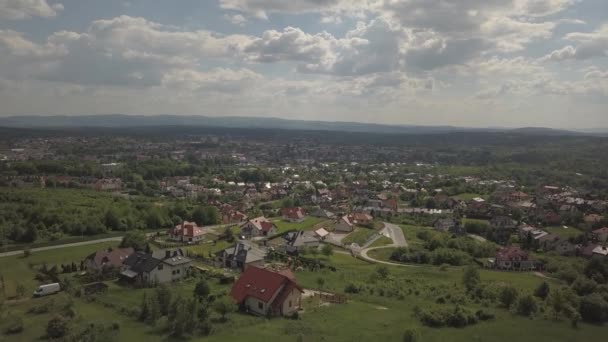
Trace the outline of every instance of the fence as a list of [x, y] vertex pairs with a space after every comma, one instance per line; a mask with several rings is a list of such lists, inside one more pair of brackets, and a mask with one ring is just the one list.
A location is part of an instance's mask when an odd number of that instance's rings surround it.
[[322, 293], [318, 292], [314, 294], [314, 297], [318, 299], [322, 302], [326, 302], [334, 304], [343, 304], [347, 302], [347, 297], [344, 295], [333, 293]]

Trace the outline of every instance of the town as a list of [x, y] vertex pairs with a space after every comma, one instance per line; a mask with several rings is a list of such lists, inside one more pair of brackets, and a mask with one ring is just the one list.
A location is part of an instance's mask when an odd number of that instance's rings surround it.
[[[287, 341], [440, 340], [446, 328], [456, 341], [486, 336], [505, 341], [522, 332], [509, 330], [513, 324], [530, 334], [529, 339], [580, 340], [601, 334], [608, 319], [608, 215], [605, 168], [594, 168], [585, 158], [607, 140], [510, 134], [498, 138], [480, 134], [445, 134], [438, 142], [436, 136], [359, 136], [338, 132], [320, 132], [229, 129], [214, 130], [182, 128], [157, 132], [28, 131], [7, 132], [0, 142], [0, 336], [8, 341], [60, 338], [77, 341], [94, 334], [99, 341], [179, 338], [213, 340], [262, 340], [268, 338]], [[364, 330], [352, 331], [346, 326], [355, 323]], [[574, 157], [569, 152], [573, 147], [583, 151]], [[522, 145], [512, 146], [510, 140], [518, 139]]]

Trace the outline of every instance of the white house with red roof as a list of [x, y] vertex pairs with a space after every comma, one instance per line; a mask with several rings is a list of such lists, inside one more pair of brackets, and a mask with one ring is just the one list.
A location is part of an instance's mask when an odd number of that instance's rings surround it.
[[241, 231], [241, 235], [247, 238], [261, 237], [273, 235], [277, 233], [277, 229], [276, 225], [265, 217], [261, 216], [250, 220], [243, 224], [240, 229]]
[[298, 222], [302, 222], [304, 220], [305, 216], [303, 209], [300, 207], [295, 207], [293, 208], [283, 208], [281, 211], [283, 220], [294, 223]]
[[532, 270], [536, 268], [536, 262], [530, 259], [528, 253], [517, 246], [509, 246], [501, 248], [497, 251], [496, 256], [494, 262], [494, 267], [505, 270], [520, 270], [518, 271]]
[[275, 272], [262, 268], [249, 266], [241, 275], [233, 286], [230, 294], [242, 310], [258, 315], [267, 316], [289, 316], [296, 312], [300, 308], [303, 289], [296, 283], [295, 278], [291, 272]]
[[183, 223], [177, 225], [173, 228], [168, 231], [168, 235], [170, 240], [182, 242], [196, 242], [200, 241], [205, 237], [206, 231], [203, 227], [199, 227], [195, 222], [184, 221]]

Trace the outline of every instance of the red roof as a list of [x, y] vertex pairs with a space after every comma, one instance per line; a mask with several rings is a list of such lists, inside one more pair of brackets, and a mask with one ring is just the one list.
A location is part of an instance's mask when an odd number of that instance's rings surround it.
[[608, 227], [602, 227], [604, 228], [600, 228], [592, 231], [594, 232], [592, 233], [599, 234], [608, 234]]
[[527, 260], [528, 258], [528, 254], [519, 247], [515, 246], [510, 246], [508, 247], [504, 247], [499, 250], [496, 255], [496, 259], [499, 260], [509, 260], [509, 261], [517, 259], [523, 260]]
[[237, 303], [241, 303], [248, 297], [253, 297], [268, 304], [278, 291], [283, 292], [275, 297], [277, 298], [284, 296], [282, 293], [286, 291], [291, 291], [291, 289], [296, 288], [301, 291], [303, 290], [289, 277], [283, 274], [260, 268], [253, 266], [249, 266], [241, 275], [237, 281], [233, 286], [230, 295]]
[[185, 221], [181, 224], [176, 226], [168, 232], [169, 234], [177, 236], [193, 237], [198, 236], [204, 235], [204, 231], [202, 227], [200, 227], [194, 222]]
[[300, 219], [304, 217], [303, 209], [300, 207], [296, 207], [292, 208], [283, 208], [282, 211], [282, 215], [285, 217], [292, 219]]
[[134, 249], [130, 247], [128, 248], [118, 248], [114, 249], [110, 248], [106, 250], [99, 251], [89, 256], [88, 258], [93, 260], [94, 264], [99, 267], [105, 266], [120, 267], [127, 258], [129, 256], [134, 253]]

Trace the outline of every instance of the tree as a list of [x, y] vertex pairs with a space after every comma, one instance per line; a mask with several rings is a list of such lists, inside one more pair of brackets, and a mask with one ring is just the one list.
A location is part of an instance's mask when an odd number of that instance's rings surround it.
[[194, 291], [194, 296], [198, 298], [199, 301], [202, 301], [207, 300], [210, 293], [210, 289], [208, 283], [203, 279], [201, 279], [196, 285]]
[[549, 284], [545, 281], [543, 281], [536, 289], [534, 293], [535, 296], [545, 300], [549, 294], [550, 290]]
[[104, 218], [104, 224], [108, 229], [113, 230], [119, 230], [121, 227], [121, 222], [116, 211], [114, 209], [110, 209], [106, 211]]
[[147, 246], [147, 239], [146, 235], [142, 230], [137, 230], [127, 231], [121, 242], [120, 247], [123, 248], [131, 247], [138, 251], [142, 251], [146, 250]]
[[332, 255], [333, 253], [333, 247], [329, 244], [324, 244], [321, 251], [323, 255], [327, 256], [328, 257]]
[[171, 303], [171, 297], [172, 295], [170, 289], [164, 284], [156, 288], [156, 295], [161, 315], [164, 316], [168, 315]]
[[160, 307], [159, 302], [156, 296], [149, 296], [148, 299], [148, 308], [149, 312], [147, 317], [146, 322], [152, 325], [155, 325], [158, 320], [161, 316], [161, 311]]
[[580, 313], [583, 319], [588, 322], [595, 323], [600, 323], [604, 322], [608, 320], [608, 303], [601, 295], [597, 293], [593, 293], [582, 298], [580, 305]]
[[529, 316], [535, 313], [538, 309], [538, 307], [536, 301], [532, 295], [526, 295], [524, 296], [519, 298], [517, 302], [517, 313], [524, 316]]
[[547, 302], [553, 313], [554, 319], [558, 320], [560, 316], [564, 315], [568, 316], [567, 312], [577, 312], [575, 308], [579, 308], [579, 302], [578, 297], [573, 291], [573, 290], [567, 287], [563, 287], [554, 290], [550, 292], [548, 297]]
[[37, 228], [33, 225], [29, 224], [21, 238], [21, 242], [31, 243], [32, 242], [36, 241], [38, 237], [38, 232]]
[[320, 289], [322, 289], [325, 283], [325, 279], [321, 277], [319, 277], [316, 279], [317, 285], [318, 285]]
[[221, 221], [221, 217], [218, 209], [214, 206], [208, 206], [203, 208], [204, 214], [204, 224], [207, 225], [212, 225], [219, 224]]
[[234, 312], [236, 309], [234, 301], [230, 298], [226, 296], [216, 300], [213, 305], [213, 309], [221, 316], [222, 321], [226, 321], [226, 316], [230, 313]]
[[147, 300], [147, 296], [146, 292], [144, 292], [141, 304], [140, 303], [139, 320], [142, 321], [147, 321], [150, 314], [149, 301]]
[[53, 338], [61, 338], [67, 335], [69, 328], [69, 322], [64, 316], [56, 315], [48, 322], [46, 330], [48, 337]]
[[517, 290], [514, 287], [510, 286], [504, 286], [500, 291], [499, 296], [499, 300], [502, 305], [507, 308], [508, 308], [517, 300], [518, 294]]
[[202, 226], [204, 225], [207, 219], [205, 215], [205, 211], [203, 207], [202, 206], [198, 206], [200, 207], [195, 208], [192, 214], [192, 220], [198, 224], [196, 225]]
[[463, 284], [468, 292], [472, 292], [473, 291], [478, 287], [481, 280], [478, 268], [474, 266], [470, 266], [465, 269], [462, 280]]
[[417, 342], [420, 340], [420, 336], [417, 330], [413, 329], [406, 329], [403, 336], [403, 342]]
[[389, 270], [387, 266], [381, 265], [382, 266], [378, 266], [376, 269], [377, 274], [379, 275], [381, 279], [386, 279], [389, 275]]

